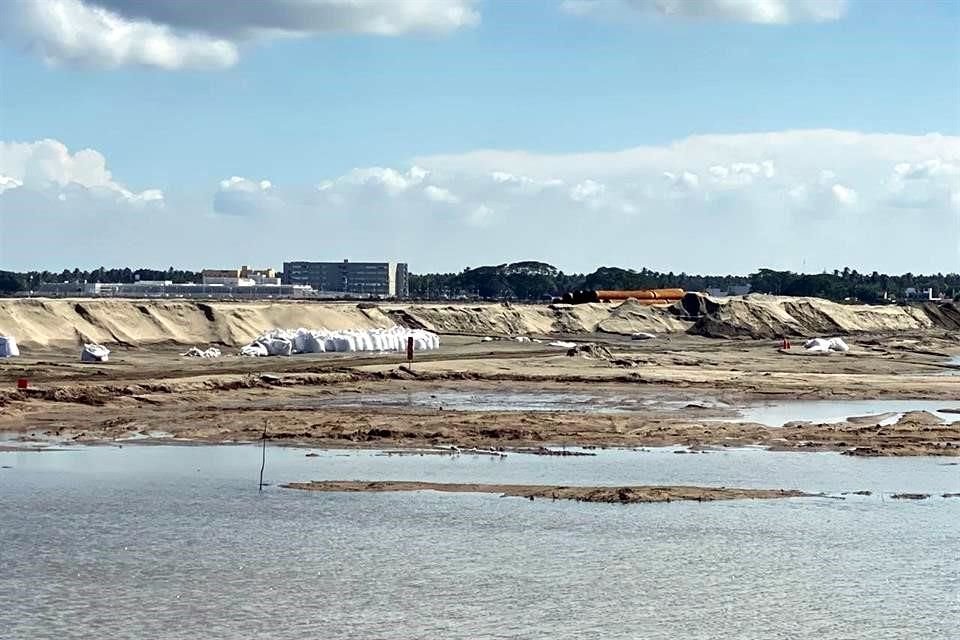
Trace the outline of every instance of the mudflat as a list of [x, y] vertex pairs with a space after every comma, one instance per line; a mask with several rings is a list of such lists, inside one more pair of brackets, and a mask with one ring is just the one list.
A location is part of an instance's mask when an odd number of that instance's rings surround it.
[[[960, 455], [960, 425], [928, 412], [849, 414], [854, 420], [767, 425], [740, 419], [729, 408], [770, 400], [922, 399], [947, 402], [960, 399], [960, 371], [948, 363], [960, 350], [960, 341], [950, 331], [846, 335], [851, 348], [847, 353], [809, 354], [796, 346], [785, 351], [776, 340], [717, 339], [685, 334], [664, 334], [643, 342], [601, 333], [578, 334], [575, 341], [592, 346], [569, 355], [565, 347], [549, 346], [550, 335], [541, 343], [520, 343], [509, 339], [485, 341], [476, 336], [444, 335], [441, 350], [418, 355], [410, 367], [401, 354], [313, 354], [267, 358], [239, 358], [225, 345], [226, 356], [215, 360], [182, 358], [183, 345], [114, 346], [109, 363], [80, 364], [75, 347], [36, 347], [0, 365], [0, 429], [20, 440], [94, 442], [136, 439], [141, 441], [240, 442], [259, 440], [265, 428], [271, 441], [312, 446], [377, 448], [458, 446], [509, 449], [577, 445], [627, 447], [677, 445], [698, 448], [750, 445], [805, 451], [840, 451], [853, 455]], [[470, 394], [487, 397], [500, 395], [584, 397], [563, 410], [470, 405]], [[444, 401], [444, 393], [469, 396], [458, 404]], [[625, 400], [634, 402], [621, 410], [603, 410]], [[28, 389], [16, 390], [15, 379], [28, 379]], [[402, 401], [411, 395], [426, 396], [426, 402]]]
[[530, 499], [571, 500], [583, 502], [614, 503], [655, 503], [677, 501], [689, 501], [704, 502], [720, 500], [811, 497], [815, 495], [796, 490], [774, 489], [752, 489], [717, 487], [671, 486], [573, 486], [415, 482], [403, 481], [311, 481], [285, 484], [284, 488], [324, 492], [385, 492], [430, 491], [453, 493], [492, 493], [507, 497], [517, 497]]

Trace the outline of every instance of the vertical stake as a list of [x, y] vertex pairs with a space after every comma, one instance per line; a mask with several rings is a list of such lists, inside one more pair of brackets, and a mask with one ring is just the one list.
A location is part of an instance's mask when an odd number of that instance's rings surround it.
[[267, 435], [267, 431], [268, 421], [264, 419], [264, 427], [262, 437], [262, 462], [261, 466], [258, 493], [262, 493], [263, 483], [263, 476], [265, 465], [265, 450]]

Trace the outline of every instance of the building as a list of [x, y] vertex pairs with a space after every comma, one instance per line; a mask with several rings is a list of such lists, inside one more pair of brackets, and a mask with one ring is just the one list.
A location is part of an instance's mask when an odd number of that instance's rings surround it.
[[176, 284], [171, 281], [141, 281], [130, 283], [93, 283], [71, 282], [42, 284], [33, 294], [51, 297], [101, 297], [146, 298], [247, 299], [313, 298], [315, 293], [309, 286], [270, 284], [254, 284], [251, 279], [250, 284], [236, 286], [221, 284]]
[[250, 269], [245, 265], [238, 269], [203, 269], [202, 274], [202, 284], [207, 285], [220, 285], [236, 287], [243, 286], [270, 285], [281, 285], [281, 279], [277, 277], [273, 269]]
[[727, 291], [718, 287], [708, 287], [705, 291], [709, 296], [714, 297], [743, 296], [749, 294], [751, 290], [751, 284], [744, 285], [733, 285]]
[[934, 294], [934, 289], [930, 288], [918, 289], [914, 287], [907, 287], [904, 291], [904, 297], [908, 300], [918, 300], [931, 301], [939, 299]]
[[308, 285], [320, 292], [332, 292], [355, 295], [363, 297], [407, 297], [409, 290], [409, 279], [407, 263], [381, 262], [351, 262], [345, 260], [341, 262], [314, 262], [302, 261], [284, 262], [282, 282], [289, 285]]

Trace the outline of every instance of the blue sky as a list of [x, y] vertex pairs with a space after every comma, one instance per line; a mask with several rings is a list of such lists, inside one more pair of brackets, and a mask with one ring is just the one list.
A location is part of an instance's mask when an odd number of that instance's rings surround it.
[[[589, 270], [603, 264], [691, 271], [747, 272], [763, 265], [812, 271], [844, 266], [893, 271], [958, 271], [960, 262], [960, 2], [849, 0], [604, 0], [583, 3], [446, 0], [372, 2], [362, 15], [335, 15], [324, 0], [270, 0], [262, 4], [271, 15], [246, 16], [236, 3], [217, 3], [237, 20], [194, 12], [186, 0], [169, 0], [149, 16], [127, 0], [16, 0], [0, 8], [0, 122], [0, 173], [11, 185], [0, 193], [0, 269], [132, 264], [203, 266], [300, 258], [406, 259], [415, 271], [538, 257], [568, 270]], [[706, 246], [694, 254], [676, 251], [693, 233], [745, 245], [734, 253]], [[101, 173], [74, 160], [86, 148], [103, 157]], [[118, 20], [141, 42], [110, 43]], [[62, 247], [22, 242], [40, 231], [60, 239]], [[258, 229], [293, 229], [293, 239], [274, 234], [251, 243]], [[169, 39], [160, 55], [140, 45], [158, 36]], [[650, 236], [657, 246], [637, 255], [635, 238]], [[343, 228], [382, 230], [373, 242]], [[904, 232], [916, 239], [917, 247], [901, 247]], [[202, 240], [213, 235], [225, 243], [212, 248]], [[312, 243], [305, 238], [333, 238], [338, 242]]]

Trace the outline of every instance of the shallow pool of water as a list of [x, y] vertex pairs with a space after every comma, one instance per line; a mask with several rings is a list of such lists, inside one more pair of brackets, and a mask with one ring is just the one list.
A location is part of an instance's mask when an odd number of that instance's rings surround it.
[[895, 501], [886, 496], [619, 506], [510, 499], [490, 495], [418, 493], [350, 494], [300, 492], [278, 488], [280, 481], [316, 479], [391, 479], [547, 483], [700, 483], [732, 486], [797, 487], [809, 490], [960, 491], [960, 469], [941, 458], [859, 459], [830, 454], [770, 453], [750, 449], [680, 456], [665, 448], [647, 452], [603, 451], [595, 458], [384, 456], [374, 452], [323, 452], [308, 458], [302, 449], [267, 448], [265, 493], [256, 493], [261, 451], [255, 446], [188, 447], [127, 445], [42, 453], [0, 452], [0, 498], [3, 540], [0, 579], [0, 627], [8, 638], [176, 638], [223, 637], [364, 639], [581, 638], [819, 638], [952, 638], [960, 611], [958, 572], [960, 500]]
[[790, 400], [772, 402], [736, 408], [738, 421], [747, 421], [777, 427], [793, 421], [806, 421], [818, 423], [829, 423], [842, 422], [850, 417], [878, 415], [892, 413], [884, 422], [889, 423], [895, 422], [903, 413], [913, 411], [927, 411], [948, 422], [960, 421], [960, 414], [940, 411], [944, 409], [960, 409], [960, 401], [912, 400]]
[[732, 404], [698, 391], [672, 389], [666, 390], [643, 389], [631, 392], [619, 392], [599, 394], [526, 390], [507, 392], [488, 390], [461, 391], [442, 389], [429, 391], [346, 393], [297, 399], [292, 404], [359, 408], [366, 407], [406, 407], [469, 411], [547, 411], [604, 413], [700, 411], [700, 417], [753, 422], [775, 427], [794, 421], [806, 421], [822, 423], [842, 422], [849, 417], [893, 413], [887, 422], [894, 422], [906, 411], [928, 411], [949, 422], [960, 420], [960, 414], [939, 411], [946, 408], [960, 409], [960, 401], [911, 400], [774, 400], [763, 402]]
[[726, 408], [726, 404], [709, 395], [681, 393], [673, 390], [653, 392], [647, 391], [596, 394], [561, 391], [544, 391], [524, 390], [520, 391], [484, 390], [463, 391], [444, 389], [426, 391], [350, 393], [299, 399], [295, 404], [351, 408], [370, 407], [404, 407], [427, 408], [462, 411], [538, 411], [617, 413], [645, 410], [675, 410], [684, 408], [693, 403], [703, 408]]
[[960, 355], [956, 355], [948, 359], [945, 364], [949, 365], [954, 368], [944, 371], [944, 375], [960, 375]]

